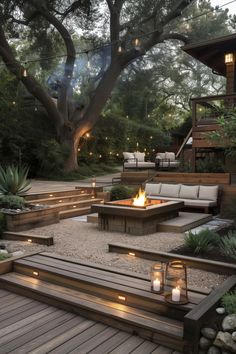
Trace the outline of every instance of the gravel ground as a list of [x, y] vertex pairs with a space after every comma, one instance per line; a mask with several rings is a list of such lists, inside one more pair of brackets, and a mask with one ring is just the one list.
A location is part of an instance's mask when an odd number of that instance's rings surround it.
[[[138, 258], [134, 258], [129, 256], [108, 252], [108, 242], [118, 242], [147, 248], [159, 251], [168, 251], [183, 244], [184, 235], [172, 233], [157, 233], [145, 236], [135, 236], [114, 232], [107, 232], [99, 231], [96, 224], [88, 223], [72, 219], [61, 220], [60, 223], [30, 230], [26, 233], [54, 236], [54, 245], [49, 247], [35, 244], [29, 244], [25, 242], [11, 241], [3, 241], [10, 252], [21, 250], [27, 252], [34, 252], [46, 251], [68, 256], [77, 259], [86, 260], [110, 266], [143, 274], [148, 274], [152, 263], [154, 262]], [[227, 277], [195, 269], [188, 269], [188, 281], [190, 285], [209, 288], [218, 285]]]

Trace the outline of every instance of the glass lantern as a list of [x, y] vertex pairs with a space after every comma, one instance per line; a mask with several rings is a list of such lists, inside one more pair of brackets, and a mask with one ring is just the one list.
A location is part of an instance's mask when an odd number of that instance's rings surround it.
[[175, 260], [177, 261], [172, 261], [168, 263], [167, 262], [165, 283], [167, 292], [165, 295], [165, 300], [170, 303], [175, 304], [185, 304], [189, 302], [188, 300], [187, 287], [187, 271], [186, 264], [181, 261]]
[[150, 272], [151, 278], [151, 291], [155, 293], [159, 293], [163, 292], [164, 288], [164, 268], [162, 263], [160, 261], [159, 263], [155, 263], [151, 268], [151, 274]]

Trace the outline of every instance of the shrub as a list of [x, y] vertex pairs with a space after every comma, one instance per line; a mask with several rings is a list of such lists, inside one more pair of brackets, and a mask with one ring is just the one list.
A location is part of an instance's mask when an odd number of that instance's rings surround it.
[[133, 196], [134, 192], [135, 191], [131, 188], [129, 188], [127, 187], [122, 185], [118, 185], [113, 187], [112, 188], [110, 192], [111, 192], [111, 201], [125, 199], [127, 199]]
[[30, 189], [29, 185], [31, 181], [27, 181], [27, 177], [29, 169], [25, 166], [17, 166], [11, 165], [13, 166], [8, 166], [4, 169], [1, 165], [0, 168], [0, 193], [4, 194], [5, 195], [21, 195], [21, 194], [26, 192]]
[[216, 233], [208, 229], [206, 229], [201, 231], [197, 234], [190, 232], [185, 236], [185, 245], [196, 255], [209, 252], [211, 250], [220, 243], [220, 236]]
[[6, 224], [5, 215], [2, 213], [0, 213], [0, 237], [1, 237], [6, 228]]
[[221, 238], [220, 247], [220, 249], [223, 254], [224, 255], [236, 260], [236, 231], [229, 231], [227, 235]]
[[1, 207], [9, 209], [21, 209], [24, 207], [25, 203], [25, 199], [19, 196], [11, 195], [5, 195], [1, 197], [0, 200]]
[[2, 261], [10, 257], [10, 255], [8, 254], [0, 254], [0, 261]]
[[226, 293], [222, 298], [222, 304], [228, 314], [236, 313], [236, 290], [233, 291], [228, 293]]

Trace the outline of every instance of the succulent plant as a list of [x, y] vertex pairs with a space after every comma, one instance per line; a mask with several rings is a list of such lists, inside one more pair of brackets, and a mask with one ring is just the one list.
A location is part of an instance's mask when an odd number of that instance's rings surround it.
[[7, 195], [20, 195], [26, 192], [31, 188], [30, 185], [30, 181], [26, 179], [28, 174], [29, 168], [26, 166], [17, 166], [11, 165], [13, 166], [8, 166], [4, 168], [0, 165], [0, 194]]

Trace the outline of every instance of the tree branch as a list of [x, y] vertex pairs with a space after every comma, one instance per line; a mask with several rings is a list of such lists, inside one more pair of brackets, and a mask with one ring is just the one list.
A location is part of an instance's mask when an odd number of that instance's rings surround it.
[[58, 109], [62, 114], [66, 123], [69, 122], [67, 102], [67, 99], [69, 95], [70, 89], [70, 84], [73, 73], [75, 60], [76, 58], [76, 53], [74, 45], [71, 37], [69, 33], [62, 23], [53, 15], [45, 9], [39, 5], [34, 5], [41, 15], [43, 17], [51, 24], [55, 27], [60, 34], [64, 42], [66, 48], [67, 54], [66, 62], [64, 68], [64, 73], [58, 97]]
[[54, 120], [57, 128], [57, 134], [59, 134], [59, 129], [63, 122], [62, 118], [56, 107], [56, 106], [51, 98], [45, 91], [37, 81], [31, 76], [27, 74], [27, 77], [23, 77], [21, 74], [23, 68], [21, 66], [15, 58], [13, 52], [6, 39], [5, 34], [1, 25], [0, 26], [0, 55], [9, 71], [16, 77], [21, 80], [24, 85], [30, 93], [40, 101], [47, 111], [48, 115]]

